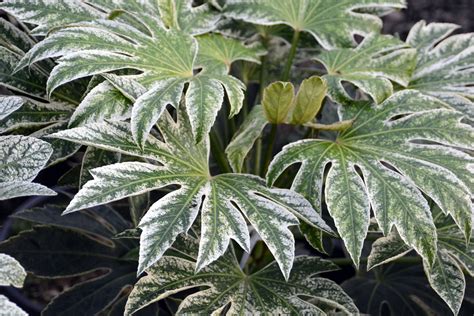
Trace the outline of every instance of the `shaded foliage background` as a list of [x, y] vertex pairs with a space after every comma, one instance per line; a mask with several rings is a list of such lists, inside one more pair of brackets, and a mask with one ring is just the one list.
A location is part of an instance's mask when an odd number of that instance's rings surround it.
[[[462, 27], [456, 33], [474, 32], [474, 20], [473, 16], [474, 0], [408, 0], [408, 10], [393, 13], [384, 17], [384, 24], [383, 33], [397, 34], [404, 40], [411, 27], [417, 22], [422, 19], [428, 22], [445, 22], [458, 24]], [[38, 315], [46, 302], [69, 287], [82, 280], [76, 278], [53, 280], [43, 280], [29, 277], [24, 291], [13, 289], [4, 289], [0, 287], [0, 293], [8, 296], [31, 315]], [[40, 197], [20, 198], [0, 202], [0, 242], [24, 228], [15, 224], [8, 216], [20, 210], [25, 209], [32, 205], [38, 204], [45, 198]], [[59, 177], [71, 167], [66, 164], [72, 163], [66, 161], [44, 171], [40, 173], [36, 181], [51, 187], [55, 185]], [[326, 275], [338, 282], [342, 282], [355, 274], [353, 267], [347, 266], [341, 271]], [[301, 254], [310, 250], [301, 245], [296, 244], [297, 251]], [[459, 314], [472, 315], [474, 311], [467, 307]], [[342, 250], [337, 250], [332, 254], [343, 256]], [[468, 283], [466, 292], [472, 291], [473, 286]], [[423, 278], [424, 275], [420, 268], [417, 275]], [[5, 16], [0, 9], [0, 18]], [[466, 293], [466, 296], [472, 298], [472, 294]], [[364, 265], [360, 269], [365, 270]]]

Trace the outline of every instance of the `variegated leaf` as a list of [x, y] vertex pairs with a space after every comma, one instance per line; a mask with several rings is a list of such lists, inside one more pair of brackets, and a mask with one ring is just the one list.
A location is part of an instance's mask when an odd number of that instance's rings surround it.
[[[346, 315], [359, 313], [357, 309], [350, 299], [340, 288], [337, 284], [329, 280], [317, 276], [317, 274], [337, 269], [334, 265], [327, 261], [314, 257], [297, 257], [291, 276], [287, 283], [282, 277], [278, 277], [278, 268], [275, 262], [258, 271], [248, 275], [241, 270], [232, 251], [228, 251], [222, 258], [197, 273], [194, 269], [195, 251], [190, 251], [188, 247], [197, 248], [192, 244], [185, 248], [185, 252], [190, 259], [186, 259], [171, 255], [164, 256], [159, 262], [147, 271], [147, 275], [136, 284], [128, 300], [126, 307], [126, 315], [130, 315], [155, 302], [187, 289], [199, 289], [197, 293], [189, 296], [179, 305], [178, 314], [218, 314], [230, 303], [228, 314], [299, 314], [303, 312], [324, 315], [323, 307], [318, 304], [321, 300], [332, 310], [338, 310]], [[190, 239], [186, 243], [193, 243]]]
[[468, 241], [470, 237], [472, 224], [472, 168], [473, 158], [454, 147], [471, 149], [474, 142], [474, 129], [461, 122], [462, 114], [447, 108], [444, 103], [413, 91], [398, 92], [377, 107], [365, 101], [344, 108], [341, 114], [341, 120], [354, 119], [352, 127], [340, 133], [335, 141], [325, 140], [304, 140], [287, 145], [274, 160], [267, 175], [268, 183], [272, 184], [285, 169], [294, 163], [303, 163], [293, 182], [293, 189], [312, 199], [316, 206], [320, 203], [324, 168], [329, 167], [325, 193], [329, 211], [334, 218], [339, 232], [356, 264], [369, 223], [369, 201], [383, 233], [388, 234], [394, 224], [405, 243], [412, 247], [431, 264], [436, 260], [437, 238], [431, 213], [422, 192], [431, 197], [446, 214], [450, 214]]
[[60, 0], [56, 1], [46, 0], [27, 0], [23, 1], [5, 0], [0, 5], [0, 9], [4, 10], [26, 22], [37, 25], [33, 32], [36, 35], [44, 35], [52, 28], [75, 22], [84, 21], [105, 17], [106, 15], [83, 1], [75, 0]]
[[438, 98], [460, 111], [466, 114], [469, 118], [474, 119], [474, 105], [472, 101], [474, 97], [474, 70], [473, 66], [474, 50], [474, 33], [460, 34], [448, 37], [458, 26], [453, 24], [443, 23], [431, 23], [427, 25], [424, 21], [420, 21], [411, 29], [407, 39], [407, 43], [418, 50], [418, 56], [415, 70], [409, 84], [409, 89], [415, 89], [424, 93]]
[[[201, 66], [196, 62], [198, 51], [197, 42], [193, 37], [180, 30], [163, 28], [159, 24], [147, 25], [152, 32], [151, 34], [119, 21], [98, 20], [74, 24], [55, 32], [28, 52], [16, 69], [47, 58], [62, 56], [48, 79], [48, 89], [50, 93], [60, 86], [71, 81], [88, 76], [101, 74], [120, 69], [134, 69], [143, 72], [137, 80], [149, 89], [134, 102], [131, 118], [133, 137], [142, 146], [150, 130], [168, 104], [176, 107], [181, 98], [185, 83], [189, 83], [186, 95], [186, 105], [192, 120], [193, 132], [197, 141], [201, 141], [209, 131], [224, 99], [224, 90], [227, 91], [232, 108], [238, 112], [243, 99], [243, 94], [241, 90], [245, 88], [240, 81], [226, 74], [205, 71], [194, 75], [193, 70]], [[97, 100], [99, 91], [97, 87], [90, 98]], [[122, 113], [122, 107], [115, 111]]]
[[[438, 235], [438, 249], [435, 261], [432, 266], [424, 259], [423, 264], [424, 270], [431, 286], [448, 305], [454, 314], [457, 315], [464, 297], [466, 282], [460, 265], [464, 266], [471, 276], [474, 257], [474, 245], [466, 243], [462, 235], [451, 218], [445, 216], [439, 208], [435, 206], [434, 211], [434, 218]], [[396, 260], [406, 254], [411, 250], [400, 238], [398, 234], [392, 233], [389, 236], [380, 238], [374, 242], [368, 261], [368, 269]]]
[[92, 89], [82, 101], [71, 116], [69, 126], [74, 127], [102, 121], [106, 119], [109, 120], [121, 120], [130, 118], [132, 102], [126, 97], [110, 83], [108, 81], [104, 81]]
[[0, 309], [4, 315], [13, 316], [27, 316], [29, 315], [14, 303], [9, 300], [8, 299], [8, 298], [3, 295], [0, 295]]
[[181, 108], [177, 124], [166, 110], [160, 121], [159, 126], [163, 141], [150, 136], [142, 148], [134, 144], [127, 123], [114, 122], [84, 126], [57, 133], [51, 136], [78, 143], [149, 159], [157, 164], [138, 162], [125, 162], [91, 170], [94, 179], [85, 184], [66, 209], [66, 213], [98, 205], [172, 185], [178, 185], [179, 188], [166, 195], [151, 206], [139, 223], [141, 229], [140, 244], [139, 274], [148, 268], [160, 259], [179, 234], [187, 232], [201, 210], [202, 236], [199, 251], [197, 270], [201, 269], [221, 256], [227, 249], [231, 238], [240, 244], [244, 250], [249, 250], [249, 235], [246, 219], [252, 224], [269, 247], [281, 268], [286, 279], [291, 269], [294, 255], [294, 239], [287, 226], [299, 224], [298, 218], [314, 227], [331, 233], [331, 230], [306, 200], [299, 195], [288, 190], [268, 189], [260, 178], [248, 175], [236, 174], [226, 174], [210, 177], [208, 169], [209, 150], [207, 140], [196, 145], [192, 136], [191, 124], [186, 115], [185, 110]]
[[263, 0], [227, 0], [223, 13], [230, 17], [261, 25], [268, 25], [287, 24], [295, 30], [308, 32], [326, 49], [351, 46], [355, 44], [353, 34], [367, 35], [371, 33], [378, 33], [383, 23], [377, 16], [367, 13], [371, 9], [375, 8], [388, 10], [395, 8], [402, 8], [406, 5], [404, 0], [342, 0], [335, 2], [331, 0], [312, 1], [304, 0], [289, 0], [285, 1]]
[[[0, 286], [13, 286], [21, 288], [27, 275], [26, 272], [19, 262], [12, 257], [6, 254], [0, 253]], [[11, 301], [10, 302], [6, 296], [0, 295], [0, 314], [11, 316], [26, 316], [29, 315]]]
[[255, 105], [239, 129], [234, 135], [225, 152], [229, 160], [229, 162], [234, 172], [241, 172], [245, 159], [256, 141], [261, 135], [265, 127], [268, 123], [268, 121], [264, 114], [262, 105]]
[[333, 100], [343, 104], [350, 102], [351, 98], [348, 94], [343, 86], [342, 82], [350, 82], [372, 98], [377, 104], [382, 102], [393, 93], [393, 88], [391, 80], [403, 86], [407, 86], [416, 61], [416, 50], [412, 48], [398, 39], [389, 35], [382, 35], [374, 34], [367, 37], [355, 48], [344, 48], [330, 51], [326, 51], [317, 56], [316, 60], [322, 63], [327, 70], [328, 74], [323, 77], [328, 82], [328, 91], [329, 95]]
[[14, 136], [4, 136], [0, 137], [0, 182], [19, 181], [30, 181], [35, 178], [38, 173], [45, 165], [52, 153], [52, 147], [46, 142], [31, 137], [21, 136]]
[[0, 122], [9, 115], [17, 110], [22, 106], [24, 102], [22, 98], [17, 96], [0, 96]]
[[0, 200], [29, 195], [55, 195], [55, 192], [39, 184], [31, 182], [44, 167], [48, 161], [53, 151], [49, 144], [41, 140], [32, 137], [20, 136], [0, 136]]
[[26, 272], [19, 262], [12, 257], [8, 255], [0, 253], [0, 286], [13, 286], [21, 288], [26, 277]]
[[220, 15], [210, 10], [210, 6], [206, 3], [199, 6], [193, 6], [193, 0], [157, 0], [161, 17], [166, 26], [170, 28], [174, 28], [195, 35], [203, 34], [214, 30], [220, 19]]
[[240, 41], [236, 39], [226, 37], [220, 34], [208, 34], [197, 37], [199, 48], [199, 50], [196, 63], [209, 72], [226, 74], [230, 71], [230, 67], [232, 63], [238, 60], [243, 60], [255, 63], [260, 64], [260, 57], [266, 54], [266, 51], [261, 47], [257, 45], [247, 46]]
[[53, 124], [67, 121], [69, 118], [73, 110], [72, 106], [68, 104], [56, 102], [46, 103], [27, 98], [13, 97], [0, 97], [0, 106], [6, 105], [8, 109], [8, 104], [3, 101], [14, 98], [18, 101], [16, 110], [12, 111], [3, 117], [0, 116], [0, 133], [4, 133], [21, 128], [37, 127], [44, 127]]

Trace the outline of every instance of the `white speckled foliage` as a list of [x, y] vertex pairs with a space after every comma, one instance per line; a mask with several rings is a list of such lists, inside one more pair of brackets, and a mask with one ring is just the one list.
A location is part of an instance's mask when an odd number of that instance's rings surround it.
[[267, 188], [263, 180], [255, 176], [239, 174], [223, 174], [212, 177], [209, 173], [208, 161], [209, 149], [206, 141], [196, 145], [192, 136], [191, 125], [183, 109], [176, 123], [166, 111], [159, 125], [164, 142], [150, 136], [141, 148], [132, 141], [128, 124], [119, 122], [90, 125], [59, 132], [50, 136], [57, 138], [135, 156], [147, 158], [151, 162], [124, 162], [91, 170], [94, 179], [86, 183], [64, 211], [67, 213], [114, 201], [172, 185], [178, 185], [177, 189], [166, 195], [151, 206], [138, 225], [142, 231], [140, 239], [140, 255], [138, 273], [142, 272], [157, 262], [179, 234], [187, 232], [197, 217], [201, 212], [201, 239], [196, 268], [197, 272], [217, 259], [225, 252], [231, 239], [236, 241], [245, 251], [249, 251], [249, 233], [246, 220], [255, 228], [267, 245], [280, 266], [285, 278], [289, 277], [294, 257], [294, 239], [287, 226], [297, 225], [300, 220], [331, 234], [331, 228], [326, 225], [319, 215], [303, 197], [296, 193], [288, 190]]
[[431, 264], [435, 263], [437, 244], [437, 236], [428, 203], [421, 193], [426, 194], [436, 202], [446, 214], [450, 215], [469, 241], [472, 225], [472, 193], [473, 159], [462, 151], [453, 147], [472, 149], [474, 142], [474, 129], [461, 122], [463, 115], [437, 100], [413, 91], [404, 91], [395, 94], [378, 106], [362, 101], [344, 107], [340, 114], [340, 119], [354, 119], [352, 127], [340, 133], [334, 141], [316, 139], [299, 141], [286, 146], [274, 159], [266, 177], [271, 185], [281, 173], [292, 164], [303, 163], [294, 180], [292, 188], [310, 198], [315, 205], [320, 205], [322, 198], [322, 188], [325, 169], [328, 169], [324, 194], [328, 209], [344, 242], [356, 265], [358, 265], [360, 253], [368, 229], [371, 207], [382, 230], [386, 234], [395, 226], [404, 242], [411, 246]]
[[[416, 23], [406, 38], [381, 33], [383, 15], [405, 8], [406, 0], [0, 0], [0, 161], [0, 208], [5, 204], [14, 218], [17, 200], [2, 200], [38, 195], [25, 203], [61, 203], [45, 213], [27, 210], [41, 225], [1, 243], [28, 271], [38, 276], [58, 277], [76, 267], [75, 245], [82, 247], [80, 264], [90, 271], [104, 271], [104, 265], [88, 254], [86, 240], [114, 250], [112, 258], [106, 254], [99, 261], [114, 261], [110, 274], [74, 286], [57, 297], [41, 312], [45, 316], [67, 313], [111, 314], [156, 313], [160, 314], [267, 315], [353, 315], [382, 313], [388, 308], [394, 313], [444, 312], [462, 313], [465, 295], [470, 292], [466, 278], [474, 276], [474, 248], [471, 240], [474, 205], [474, 34], [452, 34], [458, 26], [446, 23]], [[335, 270], [333, 264], [314, 255], [313, 249], [341, 264], [367, 265], [367, 274], [357, 274], [342, 285], [351, 298], [335, 283], [316, 274]], [[0, 284], [19, 286], [25, 271], [10, 272], [10, 259], [0, 254]], [[25, 315], [0, 294], [0, 315]], [[97, 222], [111, 229], [105, 239], [95, 233]], [[47, 178], [56, 191], [32, 181], [42, 172], [37, 182]], [[401, 261], [414, 265], [400, 279]], [[23, 251], [16, 243], [26, 237], [32, 241]], [[53, 266], [44, 253], [66, 253], [55, 258]], [[60, 236], [51, 243], [37, 243], [50, 237], [48, 231]], [[111, 215], [116, 209], [124, 218]]]
[[[467, 276], [472, 277], [474, 265], [474, 245], [471, 243], [466, 243], [456, 224], [437, 207], [434, 208], [434, 219], [438, 235], [438, 248], [434, 264], [431, 266], [424, 259], [423, 264], [425, 273], [431, 286], [448, 305], [454, 314], [458, 313], [463, 300], [466, 284], [465, 277], [463, 273], [463, 269], [467, 272]], [[374, 242], [368, 261], [368, 268], [371, 269], [377, 266], [391, 262], [405, 255], [411, 251], [411, 248], [404, 243], [396, 233], [393, 232], [386, 237], [382, 237]]]
[[55, 192], [42, 185], [31, 182], [46, 164], [52, 153], [52, 149], [49, 144], [41, 140], [32, 137], [12, 135], [14, 136], [0, 136], [0, 200], [10, 199], [11, 198], [32, 195], [55, 195]]
[[[8, 255], [0, 253], [0, 286], [14, 286], [19, 288], [23, 286], [24, 279], [26, 278], [26, 272], [23, 268], [18, 261], [17, 261], [12, 257]], [[0, 294], [0, 314], [4, 315], [19, 316], [24, 316], [29, 315], [21, 309], [15, 304], [11, 302], [4, 296]]]
[[328, 261], [313, 257], [307, 257], [301, 256], [296, 258], [291, 276], [286, 282], [279, 274], [277, 264], [273, 262], [262, 269], [251, 274], [244, 273], [237, 263], [234, 252], [230, 249], [224, 256], [196, 274], [194, 268], [197, 252], [196, 242], [189, 238], [185, 239], [181, 238], [174, 247], [186, 256], [165, 255], [159, 263], [148, 270], [146, 275], [135, 286], [127, 303], [125, 315], [130, 315], [152, 303], [163, 299], [175, 293], [190, 289], [199, 289], [199, 291], [189, 296], [179, 305], [178, 314], [218, 314], [229, 305], [228, 315], [270, 314], [274, 315], [278, 314], [293, 315], [304, 313], [315, 315], [324, 315], [327, 310], [338, 310], [344, 315], [351, 315], [358, 314], [358, 309], [336, 283], [327, 279], [316, 276], [320, 273], [337, 270], [337, 267]]

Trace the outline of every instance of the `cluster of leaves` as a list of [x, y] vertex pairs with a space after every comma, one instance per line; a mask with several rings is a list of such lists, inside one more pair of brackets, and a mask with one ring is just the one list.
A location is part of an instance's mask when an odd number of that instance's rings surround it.
[[[83, 275], [86, 279], [53, 300], [43, 314], [141, 313], [157, 305], [161, 312], [250, 314], [359, 313], [381, 313], [383, 303], [395, 314], [404, 313], [404, 303], [386, 301], [389, 291], [375, 285], [371, 296], [378, 300], [366, 303], [353, 285], [373, 282], [356, 278], [343, 284], [357, 306], [337, 283], [315, 275], [337, 269], [332, 262], [317, 257], [295, 256], [295, 226], [315, 249], [326, 254], [323, 238], [341, 238], [352, 262], [359, 268], [367, 233], [383, 236], [373, 243], [366, 267], [377, 269], [413, 251], [419, 256], [430, 285], [455, 315], [459, 312], [466, 288], [465, 273], [472, 278], [474, 250], [470, 242], [473, 218], [474, 70], [474, 34], [450, 35], [457, 27], [450, 24], [418, 22], [411, 30], [405, 42], [393, 36], [380, 34], [382, 14], [404, 7], [404, 0], [294, 0], [288, 1], [254, 0], [201, 1], [181, 0], [135, 1], [115, 0], [19, 1], [5, 0], [0, 5], [9, 17], [0, 21], [0, 194], [0, 200], [31, 195], [56, 195], [54, 191], [31, 181], [44, 169], [65, 161], [81, 161], [58, 181], [80, 189], [67, 206], [51, 205], [15, 213], [14, 218], [29, 222], [32, 228], [0, 244], [0, 251], [17, 259], [27, 271], [37, 276], [51, 278]], [[261, 240], [275, 260], [267, 265], [247, 259], [257, 240]], [[432, 312], [416, 289], [406, 293], [410, 312]], [[268, 64], [282, 51], [287, 58], [281, 74], [268, 76]], [[295, 132], [293, 138], [282, 136], [288, 144], [273, 157], [279, 125]], [[295, 59], [319, 65], [309, 77], [292, 63]], [[128, 198], [126, 210], [106, 206]], [[250, 87], [252, 81], [259, 80], [260, 92], [252, 96]], [[292, 45], [275, 46], [275, 39], [290, 40]], [[262, 138], [267, 141], [266, 154], [262, 156]], [[306, 50], [316, 47], [308, 58]]]

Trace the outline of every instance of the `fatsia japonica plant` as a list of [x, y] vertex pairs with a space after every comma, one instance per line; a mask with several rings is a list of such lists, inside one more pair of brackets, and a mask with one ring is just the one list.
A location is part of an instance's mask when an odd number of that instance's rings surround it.
[[[11, 215], [0, 236], [13, 235], [0, 244], [0, 285], [22, 286], [26, 270], [34, 280], [68, 278], [72, 285], [46, 304], [43, 315], [294, 314], [446, 315], [473, 314], [474, 247], [472, 241], [474, 170], [474, 34], [454, 34], [457, 25], [419, 21], [405, 39], [381, 33], [383, 15], [405, 8], [405, 0], [203, 0], [6, 0], [1, 3], [0, 34], [0, 196], [3, 216]], [[17, 316], [26, 314], [0, 294], [0, 307]]]

